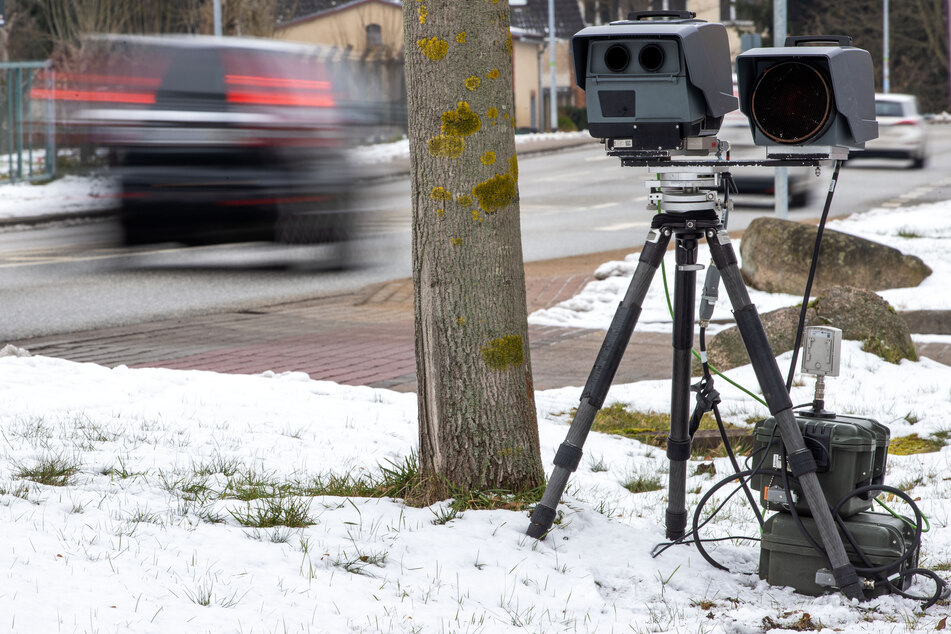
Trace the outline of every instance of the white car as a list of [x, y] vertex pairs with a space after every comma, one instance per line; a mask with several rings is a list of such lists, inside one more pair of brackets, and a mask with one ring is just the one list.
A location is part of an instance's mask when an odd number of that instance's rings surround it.
[[865, 150], [850, 153], [850, 158], [880, 158], [911, 159], [910, 167], [917, 169], [924, 167], [928, 159], [927, 140], [927, 123], [919, 112], [917, 99], [914, 95], [887, 93], [875, 95], [876, 118], [879, 124], [879, 137], [867, 142]]

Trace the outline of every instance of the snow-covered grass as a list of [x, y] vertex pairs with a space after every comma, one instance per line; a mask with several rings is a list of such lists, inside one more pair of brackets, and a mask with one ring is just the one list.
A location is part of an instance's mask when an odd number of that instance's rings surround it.
[[[947, 602], [922, 613], [915, 601], [888, 596], [855, 605], [837, 593], [814, 599], [761, 581], [756, 573], [759, 552], [755, 542], [719, 547], [714, 555], [733, 570], [715, 570], [690, 546], [675, 546], [652, 559], [651, 548], [664, 541], [665, 488], [633, 494], [626, 486], [639, 477], [666, 480], [667, 462], [662, 450], [625, 438], [592, 433], [559, 510], [564, 514], [544, 542], [526, 538], [527, 512], [499, 510], [454, 512], [448, 501], [417, 509], [389, 497], [343, 497], [317, 485], [337, 479], [375, 481], [382, 471], [411, 463], [417, 442], [416, 395], [315, 381], [300, 373], [237, 376], [194, 371], [115, 368], [37, 357], [9, 347], [0, 356], [0, 529], [4, 536], [0, 569], [0, 630], [15, 632], [709, 632], [750, 633], [808, 626], [828, 632], [933, 632], [948, 611]], [[951, 368], [927, 359], [892, 365], [862, 351], [857, 342], [843, 342], [842, 376], [827, 383], [826, 408], [876, 419], [890, 426], [893, 438], [911, 435], [945, 439], [951, 431]], [[951, 563], [951, 446], [935, 453], [890, 457], [887, 482], [909, 491], [931, 522], [922, 544], [923, 565], [948, 573]], [[938, 206], [903, 211], [873, 212], [837, 224], [858, 234], [878, 234], [923, 257], [936, 271], [931, 291], [908, 295], [907, 306], [946, 306], [947, 271], [939, 244], [949, 237]], [[547, 468], [565, 433], [580, 387], [536, 392], [542, 454]], [[667, 411], [670, 381], [648, 381], [613, 387], [608, 399], [642, 411]], [[767, 415], [761, 406], [734, 387], [718, 381], [724, 415], [737, 425]], [[739, 500], [734, 500], [709, 525], [710, 534], [757, 535], [755, 520]], [[701, 496], [730, 470], [724, 459], [715, 459], [716, 476], [688, 466], [687, 509], [693, 512]], [[748, 365], [727, 373], [742, 385], [756, 388], [754, 373]], [[793, 387], [792, 402], [811, 401], [811, 379]], [[912, 590], [926, 595], [929, 584], [920, 581]], [[780, 368], [789, 366], [788, 352], [779, 358]]]
[[[542, 543], [525, 537], [526, 512], [466, 510], [452, 518], [446, 502], [415, 509], [395, 499], [313, 495], [306, 487], [326, 475], [374, 476], [379, 466], [402, 464], [416, 447], [416, 395], [314, 381], [299, 373], [238, 376], [204, 372], [100, 367], [45, 357], [0, 357], [0, 430], [0, 529], [3, 533], [0, 630], [15, 632], [764, 632], [764, 623], [790, 624], [808, 617], [815, 624], [845, 632], [933, 631], [946, 606], [920, 613], [915, 602], [888, 596], [854, 606], [838, 594], [815, 599], [763, 583], [755, 573], [758, 550], [753, 544], [715, 551], [735, 572], [716, 571], [691, 547], [677, 546], [652, 559], [649, 550], [664, 539], [665, 490], [633, 494], [623, 487], [633, 474], [665, 474], [664, 452], [629, 439], [592, 433], [560, 509], [564, 516]], [[951, 431], [951, 368], [927, 360], [891, 366], [846, 341], [842, 376], [830, 384], [828, 405], [837, 410], [875, 416], [899, 435]], [[908, 487], [932, 523], [923, 544], [924, 564], [947, 569], [951, 559], [951, 448], [937, 453], [890, 458], [888, 481]], [[566, 412], [578, 403], [579, 387], [537, 393], [542, 453], [547, 465], [566, 432]], [[616, 386], [610, 397], [641, 409], [666, 409], [667, 381]], [[738, 503], [720, 514], [711, 530], [755, 536], [753, 517]], [[723, 383], [723, 408], [733, 421], [764, 414], [759, 405]], [[690, 475], [688, 510], [730, 467], [716, 459], [717, 475]], [[747, 386], [756, 384], [749, 366], [729, 373]], [[793, 402], [809, 400], [810, 385], [794, 388]], [[62, 478], [41, 479], [36, 470]]]

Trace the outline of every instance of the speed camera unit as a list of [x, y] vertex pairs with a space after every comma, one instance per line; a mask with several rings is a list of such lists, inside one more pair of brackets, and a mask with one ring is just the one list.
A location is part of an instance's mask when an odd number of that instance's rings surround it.
[[[851, 46], [851, 38], [844, 36], [800, 36], [787, 38], [785, 47], [752, 49], [737, 56], [737, 75], [740, 109], [749, 119], [754, 141], [757, 145], [768, 146], [770, 156], [817, 154], [838, 158], [846, 157], [849, 150], [863, 149], [865, 142], [879, 136], [875, 113], [873, 66], [869, 52]], [[817, 43], [834, 44], [821, 46], [807, 45]]]
[[572, 37], [572, 49], [578, 86], [586, 92], [588, 124], [591, 136], [608, 140], [608, 147], [624, 147], [636, 151], [676, 150], [684, 148], [687, 138], [715, 136], [725, 114], [736, 109], [737, 101], [733, 94], [730, 56], [727, 32], [723, 25], [695, 19], [691, 11], [633, 12], [628, 20], [583, 29]]

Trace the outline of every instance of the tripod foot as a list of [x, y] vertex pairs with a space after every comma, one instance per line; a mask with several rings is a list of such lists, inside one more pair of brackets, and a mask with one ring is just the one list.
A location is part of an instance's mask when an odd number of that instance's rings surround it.
[[527, 528], [526, 534], [531, 537], [537, 539], [544, 539], [551, 528], [556, 517], [556, 510], [543, 504], [538, 504], [533, 511], [528, 529]]

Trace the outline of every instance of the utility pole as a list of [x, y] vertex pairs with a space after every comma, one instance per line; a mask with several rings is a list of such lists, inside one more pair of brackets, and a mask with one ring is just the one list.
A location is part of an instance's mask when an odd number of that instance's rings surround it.
[[221, 0], [213, 0], [214, 20], [214, 34], [217, 38], [222, 36], [222, 13]]
[[883, 93], [890, 93], [889, 63], [889, 0], [883, 0]]
[[[788, 194], [788, 168], [778, 166], [775, 170], [774, 183], [774, 210], [783, 220], [788, 218], [789, 199]], [[773, 46], [784, 46], [787, 33], [786, 0], [773, 0], [773, 13], [774, 17], [773, 28]]]
[[550, 82], [550, 130], [553, 132], [557, 131], [557, 93], [556, 58], [555, 7], [554, 0], [548, 0], [549, 34]]

